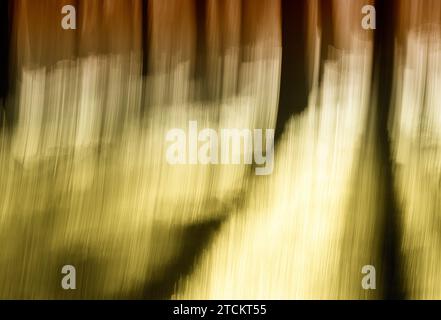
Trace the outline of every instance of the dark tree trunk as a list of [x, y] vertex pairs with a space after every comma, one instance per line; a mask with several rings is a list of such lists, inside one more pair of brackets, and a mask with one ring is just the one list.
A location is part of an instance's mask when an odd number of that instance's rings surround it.
[[207, 35], [206, 34], [206, 25], [207, 5], [206, 0], [196, 0], [196, 40], [196, 67], [195, 69], [196, 77], [203, 79], [205, 75], [206, 70], [206, 45], [207, 47], [206, 39]]
[[149, 42], [150, 36], [149, 31], [150, 33], [149, 18], [149, 0], [142, 0], [142, 59], [143, 57], [142, 66], [142, 73], [143, 75], [147, 75], [149, 70]]
[[208, 79], [207, 76], [207, 8], [207, 0], [195, 0], [196, 24], [196, 54], [194, 72], [194, 76], [200, 87], [199, 98], [202, 100], [210, 100], [212, 93], [209, 92], [209, 87], [207, 84]]
[[394, 0], [378, 0], [375, 5], [376, 9], [376, 24], [373, 59], [373, 80], [372, 93], [377, 95], [372, 97], [372, 105], [376, 105], [374, 122], [376, 130], [375, 135], [375, 141], [380, 162], [380, 186], [384, 192], [383, 198], [384, 202], [382, 239], [384, 244], [381, 257], [383, 264], [382, 275], [384, 286], [385, 299], [400, 299], [404, 298], [404, 293], [402, 282], [400, 260], [400, 242], [401, 240], [397, 206], [394, 195], [393, 171], [390, 142], [387, 125], [390, 112], [393, 79], [395, 24], [394, 17], [396, 13], [394, 6]]
[[282, 29], [282, 60], [278, 112], [275, 135], [276, 142], [284, 129], [286, 123], [290, 117], [303, 111], [307, 107], [308, 93], [307, 64], [306, 51], [307, 17], [306, 13], [307, 5], [307, 0], [281, 0]]

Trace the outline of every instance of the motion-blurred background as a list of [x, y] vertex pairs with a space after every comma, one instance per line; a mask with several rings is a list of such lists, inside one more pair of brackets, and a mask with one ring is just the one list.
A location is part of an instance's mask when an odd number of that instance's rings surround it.
[[[435, 0], [4, 0], [0, 5], [0, 242], [0, 298], [89, 298], [324, 299], [441, 298], [441, 111], [441, 1]], [[170, 165], [165, 160], [167, 130], [187, 127], [189, 120], [197, 120], [199, 128], [272, 128], [276, 129], [274, 172], [267, 176], [255, 176], [252, 165]], [[77, 272], [77, 290], [61, 289], [62, 265], [75, 265]], [[61, 25], [63, 5], [75, 6], [77, 30], [64, 30]], [[364, 290], [361, 285], [363, 265], [376, 267], [376, 290]], [[362, 29], [362, 7], [374, 4], [376, 11], [376, 30]]]

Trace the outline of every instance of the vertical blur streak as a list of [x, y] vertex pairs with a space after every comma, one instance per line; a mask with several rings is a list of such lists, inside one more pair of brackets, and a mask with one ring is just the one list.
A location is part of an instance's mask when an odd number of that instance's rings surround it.
[[[371, 0], [18, 0], [1, 2], [0, 43], [4, 49], [0, 56], [0, 219], [0, 298], [219, 298], [234, 299], [291, 298], [314, 299], [441, 298], [441, 218], [441, 116], [438, 107], [441, 102], [441, 5], [438, 0], [375, 1]], [[166, 162], [166, 132], [177, 127], [187, 132], [190, 120], [197, 121], [198, 129], [248, 128], [276, 129], [275, 171], [270, 176], [255, 176], [253, 165], [171, 165]], [[73, 292], [60, 289], [60, 269], [66, 263], [76, 266], [78, 289]], [[61, 8], [68, 3], [77, 8], [77, 30], [61, 29]], [[377, 5], [377, 30], [363, 30], [361, 8], [368, 3]], [[362, 290], [362, 266], [373, 265], [377, 271], [377, 290]]]
[[392, 144], [395, 163], [395, 188], [401, 211], [400, 224], [403, 231], [401, 246], [404, 259], [403, 263], [405, 288], [411, 299], [441, 299], [441, 239], [440, 235], [441, 227], [440, 207], [441, 191], [441, 118], [439, 108], [441, 101], [441, 3], [437, 1], [399, 1], [400, 18], [398, 23], [397, 42], [395, 54], [397, 60], [394, 77], [394, 90], [396, 94], [394, 104], [394, 112], [389, 121], [393, 140]]
[[9, 1], [3, 1], [0, 5], [0, 46], [2, 49], [0, 52], [0, 126], [4, 126], [6, 122], [5, 115], [6, 117], [6, 102], [9, 86], [9, 53], [10, 31], [10, 18]]
[[285, 123], [292, 114], [297, 114], [304, 110], [307, 103], [309, 87], [308, 89], [307, 53], [306, 46], [308, 12], [307, 1], [302, 0], [298, 1], [281, 0], [281, 6], [282, 52], [282, 59], [280, 89], [276, 129], [276, 138], [278, 140], [284, 129]]
[[394, 61], [395, 17], [396, 1], [376, 1], [376, 27], [382, 32], [376, 32], [374, 41], [372, 86], [370, 127], [373, 131], [374, 146], [379, 169], [377, 179], [378, 188], [382, 196], [379, 200], [380, 204], [379, 214], [383, 223], [378, 231], [382, 240], [380, 252], [381, 258], [381, 273], [384, 290], [384, 299], [403, 299], [404, 295], [401, 275], [402, 273], [400, 245], [400, 234], [401, 230], [398, 220], [398, 214], [393, 187], [393, 175], [391, 151], [388, 127], [388, 120], [390, 113], [392, 96]]

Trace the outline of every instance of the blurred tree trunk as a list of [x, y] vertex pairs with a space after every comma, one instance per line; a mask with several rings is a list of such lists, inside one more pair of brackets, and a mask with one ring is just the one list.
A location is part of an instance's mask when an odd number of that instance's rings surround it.
[[393, 171], [390, 141], [388, 130], [388, 121], [391, 108], [391, 102], [393, 86], [393, 80], [395, 25], [394, 17], [396, 14], [395, 1], [391, 0], [387, 1], [381, 0], [376, 2], [376, 26], [373, 57], [372, 100], [371, 106], [375, 106], [372, 120], [375, 126], [375, 141], [380, 162], [380, 179], [377, 184], [384, 189], [383, 203], [383, 227], [382, 236], [383, 240], [382, 257], [383, 265], [382, 274], [385, 299], [400, 299], [404, 298], [400, 261], [400, 232], [398, 210], [394, 194]]
[[282, 39], [282, 60], [280, 86], [279, 102], [275, 136], [276, 142], [283, 131], [286, 123], [291, 115], [300, 113], [306, 108], [308, 96], [307, 61], [306, 52], [307, 16], [306, 12], [307, 6], [307, 0], [301, 0], [293, 1], [291, 0], [281, 0]]

